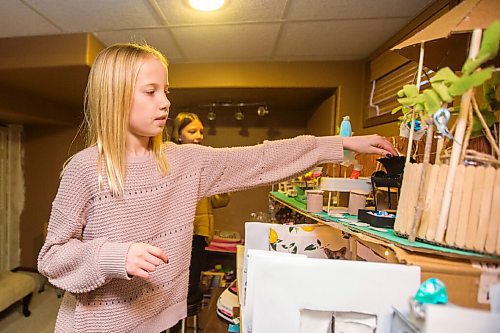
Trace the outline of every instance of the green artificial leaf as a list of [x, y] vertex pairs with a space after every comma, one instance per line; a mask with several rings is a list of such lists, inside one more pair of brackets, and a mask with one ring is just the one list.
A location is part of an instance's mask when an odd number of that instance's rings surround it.
[[296, 254], [297, 252], [297, 247], [295, 247], [293, 248], [291, 253]]
[[405, 97], [404, 89], [400, 89], [397, 93], [397, 96], [400, 98]]
[[290, 233], [296, 228], [291, 227], [290, 226], [288, 230]]
[[411, 112], [412, 109], [408, 107], [404, 106], [402, 108], [402, 113], [404, 114], [408, 114], [406, 113]]
[[434, 113], [441, 108], [442, 101], [441, 100], [439, 96], [435, 91], [430, 89], [426, 89], [423, 93], [425, 100], [424, 104], [425, 108], [426, 114], [432, 114]]
[[425, 109], [423, 104], [421, 103], [417, 104], [416, 104], [414, 108], [415, 111], [417, 112], [424, 111], [424, 109]]
[[402, 110], [403, 106], [399, 105], [401, 106], [399, 106], [395, 108], [391, 111], [391, 114], [394, 114], [401, 110]]
[[449, 89], [443, 82], [440, 82], [436, 83], [432, 83], [431, 86], [436, 93], [438, 94], [441, 99], [442, 100], [446, 102], [451, 102], [453, 101], [453, 97], [449, 94]]
[[495, 72], [494, 76], [493, 77], [493, 86], [498, 87], [496, 86], [500, 85], [500, 74], [499, 72]]
[[414, 85], [404, 85], [403, 87], [404, 95], [411, 98], [411, 97], [415, 97], [419, 95], [419, 91], [417, 87]]
[[500, 41], [500, 21], [497, 20], [493, 23], [484, 31], [482, 40], [479, 52], [474, 60], [468, 59], [463, 66], [462, 71], [465, 74], [470, 74], [482, 64], [489, 60], [494, 58], [498, 54]]
[[[471, 138], [480, 137], [480, 136], [484, 136], [483, 127], [478, 117], [474, 113], [473, 119], [473, 123], [472, 127]], [[487, 126], [490, 127], [496, 122], [496, 118], [494, 114], [494, 112], [491, 112], [485, 109], [480, 109], [480, 112]]]
[[403, 105], [408, 106], [414, 105], [415, 101], [415, 98], [405, 97], [404, 98], [400, 98], [399, 97], [398, 102]]
[[439, 70], [430, 80], [430, 82], [438, 82], [442, 81], [451, 83], [456, 81], [459, 79], [457, 75], [448, 67], [444, 67]]
[[487, 108], [491, 111], [495, 111], [500, 109], [500, 101], [497, 99], [496, 92], [500, 82], [500, 72], [494, 72], [492, 80], [486, 81], [483, 85], [483, 97], [485, 105], [482, 107]]
[[474, 87], [481, 85], [492, 76], [493, 70], [492, 66], [487, 68], [476, 72], [469, 75], [465, 75], [460, 78], [449, 87], [449, 92], [452, 96], [456, 96], [464, 94], [468, 90]]
[[305, 251], [312, 251], [317, 249], [317, 247], [313, 244], [311, 244], [307, 246], [304, 250]]
[[471, 134], [471, 138], [475, 138], [483, 136], [483, 129], [482, 124], [481, 124], [479, 119], [474, 115], [473, 120], [473, 122]]
[[480, 109], [480, 112], [484, 119], [488, 127], [492, 127], [495, 123], [496, 121], [495, 113], [485, 109]]
[[276, 243], [271, 243], [270, 245], [273, 250], [276, 251]]
[[486, 81], [483, 85], [483, 95], [485, 103], [487, 107], [491, 107], [492, 105], [496, 105], [497, 101], [496, 97], [496, 93], [493, 86], [487, 82]]

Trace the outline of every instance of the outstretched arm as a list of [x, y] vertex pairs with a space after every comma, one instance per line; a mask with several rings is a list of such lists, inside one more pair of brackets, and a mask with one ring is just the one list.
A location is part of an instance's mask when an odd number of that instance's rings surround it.
[[202, 162], [201, 197], [224, 192], [233, 191], [269, 184], [301, 174], [318, 164], [329, 162], [338, 163], [342, 162], [343, 148], [360, 153], [391, 154], [397, 155], [396, 151], [388, 141], [377, 135], [364, 136], [344, 138], [336, 136], [323, 137], [301, 136], [291, 139], [267, 141], [260, 145], [248, 147], [224, 148], [220, 149], [208, 148], [211, 150], [202, 152], [206, 159]]

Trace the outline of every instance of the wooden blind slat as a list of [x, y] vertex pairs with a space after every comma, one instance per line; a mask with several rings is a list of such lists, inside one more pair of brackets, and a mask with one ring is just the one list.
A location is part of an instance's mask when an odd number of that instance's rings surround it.
[[[393, 70], [375, 81], [375, 88], [372, 99], [372, 104], [379, 106], [379, 115], [389, 113], [400, 104], [397, 101], [397, 93], [404, 85], [411, 84], [415, 84], [416, 79], [417, 65], [413, 62], [407, 62], [407, 63]], [[424, 67], [423, 72], [428, 74], [421, 79], [425, 84], [421, 85], [420, 90], [422, 90], [429, 86], [428, 78], [430, 78], [435, 73]]]

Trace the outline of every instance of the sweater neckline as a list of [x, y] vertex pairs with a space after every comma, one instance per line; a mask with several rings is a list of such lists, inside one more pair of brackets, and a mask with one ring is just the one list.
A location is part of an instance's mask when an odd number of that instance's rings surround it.
[[148, 153], [140, 156], [135, 156], [127, 155], [127, 163], [131, 163], [135, 164], [136, 163], [140, 163], [145, 162], [151, 160], [152, 156], [152, 152], [150, 150]]

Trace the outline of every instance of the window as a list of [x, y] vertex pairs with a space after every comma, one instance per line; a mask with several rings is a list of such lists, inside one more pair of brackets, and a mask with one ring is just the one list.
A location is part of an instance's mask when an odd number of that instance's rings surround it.
[[[408, 61], [377, 79], [373, 79], [371, 82], [368, 111], [368, 119], [374, 121], [379, 117], [383, 117], [377, 122], [380, 123], [389, 122], [397, 118], [400, 115], [391, 115], [392, 110], [398, 106], [399, 106], [397, 93], [404, 85], [411, 84], [416, 84], [417, 77], [418, 64], [412, 61]], [[430, 84], [429, 80], [434, 73], [431, 69], [424, 67], [420, 86], [421, 91], [427, 88]]]

